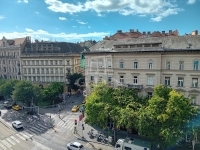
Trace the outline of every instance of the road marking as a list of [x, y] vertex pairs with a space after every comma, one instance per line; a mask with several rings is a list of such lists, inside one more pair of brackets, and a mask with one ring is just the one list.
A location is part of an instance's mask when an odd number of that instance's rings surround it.
[[15, 135], [23, 140], [25, 140], [27, 139], [22, 136], [18, 134]]
[[0, 148], [4, 150], [8, 150], [7, 149], [3, 144], [3, 142], [2, 144], [0, 139]]
[[17, 144], [13, 141], [13, 140], [8, 137], [9, 138], [6, 138], [7, 141], [13, 145]]
[[74, 122], [68, 122], [65, 128], [72, 129], [73, 127]]
[[39, 129], [35, 127], [31, 127], [40, 133], [42, 130]]
[[49, 128], [43, 125], [39, 124], [37, 125], [39, 126], [45, 130], [48, 130]]
[[16, 138], [13, 136], [10, 137], [17, 143], [20, 143], [20, 141]]
[[7, 146], [5, 147], [11, 148], [12, 146], [5, 140], [0, 141], [5, 145]]

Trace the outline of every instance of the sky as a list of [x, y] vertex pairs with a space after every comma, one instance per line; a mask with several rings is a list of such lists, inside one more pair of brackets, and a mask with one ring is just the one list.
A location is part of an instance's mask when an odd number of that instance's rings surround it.
[[128, 33], [130, 29], [138, 30], [141, 32], [145, 31], [148, 32], [158, 31], [162, 32], [163, 31], [167, 32], [170, 30], [178, 30], [180, 35], [189, 34], [196, 29], [200, 32], [200, 0], [0, 0], [0, 40], [4, 36], [5, 38], [10, 39], [31, 36], [31, 40], [34, 41], [35, 39], [49, 41], [79, 42], [89, 40], [94, 40], [98, 41], [102, 40], [105, 36], [109, 36], [115, 34], [118, 29]]

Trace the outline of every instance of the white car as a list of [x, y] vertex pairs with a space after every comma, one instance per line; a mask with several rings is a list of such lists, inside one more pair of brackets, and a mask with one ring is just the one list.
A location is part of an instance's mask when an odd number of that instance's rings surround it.
[[17, 129], [23, 128], [23, 126], [21, 122], [17, 120], [12, 122], [12, 126]]
[[84, 146], [80, 143], [76, 142], [72, 142], [67, 144], [67, 149], [70, 150], [84, 150]]

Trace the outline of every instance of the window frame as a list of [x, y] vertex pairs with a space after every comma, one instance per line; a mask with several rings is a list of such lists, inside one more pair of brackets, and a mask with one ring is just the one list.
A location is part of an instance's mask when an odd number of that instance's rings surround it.
[[184, 85], [184, 78], [182, 77], [178, 77], [178, 85], [176, 86], [181, 87], [185, 86]]
[[170, 86], [170, 77], [165, 77], [165, 86]]
[[[147, 79], [147, 85], [152, 86], [153, 84], [153, 77], [152, 76], [148, 76]], [[150, 79], [151, 79], [151, 80], [150, 81]]]
[[120, 61], [119, 63], [119, 67], [120, 69], [124, 69], [124, 61]]
[[138, 69], [138, 61], [134, 61], [133, 64], [133, 69]]

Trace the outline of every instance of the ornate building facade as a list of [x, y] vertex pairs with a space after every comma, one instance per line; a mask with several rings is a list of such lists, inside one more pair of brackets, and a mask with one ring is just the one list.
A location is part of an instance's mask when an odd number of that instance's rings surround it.
[[158, 37], [147, 37], [137, 38], [106, 40], [101, 41], [96, 44], [90, 48], [91, 52], [84, 52], [85, 62], [86, 90], [89, 94], [91, 91], [90, 83], [97, 83], [103, 80], [107, 81], [108, 84], [114, 87], [120, 86], [124, 86], [130, 88], [136, 88], [140, 94], [145, 95], [151, 97], [153, 93], [153, 89], [155, 86], [160, 84], [171, 87], [176, 90], [183, 93], [186, 96], [191, 98], [194, 105], [200, 106], [200, 83], [199, 85], [200, 77], [200, 35], [193, 35], [178, 36]]

